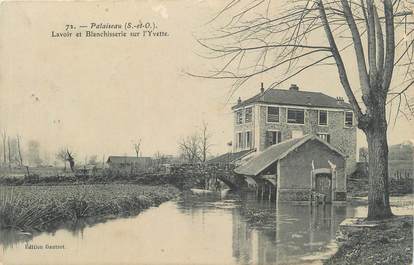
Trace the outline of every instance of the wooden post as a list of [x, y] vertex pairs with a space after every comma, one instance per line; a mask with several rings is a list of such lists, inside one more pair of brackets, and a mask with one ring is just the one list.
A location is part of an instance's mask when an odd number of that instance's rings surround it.
[[[314, 199], [313, 196], [313, 191], [315, 190], [314, 183], [314, 179], [313, 177], [314, 173], [314, 169], [311, 170], [310, 179], [311, 189], [310, 202], [311, 206]], [[314, 167], [313, 163], [312, 162], [312, 167]]]
[[269, 195], [268, 199], [269, 197], [269, 203], [271, 201], [272, 187], [273, 186], [269, 185]]
[[263, 200], [264, 194], [264, 188], [265, 188], [262, 184], [261, 187], [261, 200]]

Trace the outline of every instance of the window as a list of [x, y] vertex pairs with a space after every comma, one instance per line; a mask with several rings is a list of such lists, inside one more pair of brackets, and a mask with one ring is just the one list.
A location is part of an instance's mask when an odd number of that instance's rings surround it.
[[249, 149], [251, 148], [252, 140], [252, 136], [251, 138], [252, 133], [249, 131], [245, 133], [246, 144], [246, 148], [250, 148]]
[[242, 133], [240, 132], [241, 133], [237, 133], [237, 140], [236, 138], [237, 142], [237, 148], [243, 148], [243, 144]]
[[267, 122], [279, 122], [279, 107], [268, 107], [267, 110]]
[[245, 111], [245, 123], [248, 123], [252, 121], [252, 107], [248, 107], [250, 108], [246, 108]]
[[266, 145], [267, 147], [272, 145], [277, 144], [281, 142], [281, 132], [279, 131], [267, 131], [266, 134]]
[[236, 124], [242, 124], [243, 122], [242, 110], [238, 110], [237, 112], [236, 110]]
[[353, 125], [353, 112], [345, 112], [345, 126], [348, 127], [352, 127]]
[[325, 110], [319, 110], [319, 125], [327, 125], [328, 123], [328, 112]]
[[302, 109], [288, 109], [287, 114], [287, 122], [290, 123], [300, 124], [304, 124], [304, 110]]
[[329, 143], [330, 143], [330, 135], [326, 133], [318, 133], [317, 136], [322, 139]]

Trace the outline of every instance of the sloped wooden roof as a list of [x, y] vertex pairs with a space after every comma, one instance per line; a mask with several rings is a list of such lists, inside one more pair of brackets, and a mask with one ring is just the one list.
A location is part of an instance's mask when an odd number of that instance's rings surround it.
[[277, 161], [287, 156], [289, 153], [305, 143], [311, 140], [316, 140], [322, 144], [326, 145], [332, 150], [345, 158], [345, 155], [325, 141], [314, 135], [307, 135], [303, 137], [291, 139], [269, 147], [262, 152], [234, 170], [238, 174], [254, 176], [258, 175], [272, 164]]

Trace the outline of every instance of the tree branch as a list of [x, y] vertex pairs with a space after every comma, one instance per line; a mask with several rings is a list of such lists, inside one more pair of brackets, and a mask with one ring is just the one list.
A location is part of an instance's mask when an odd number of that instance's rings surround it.
[[337, 65], [340, 81], [350, 102], [352, 106], [354, 111], [358, 117], [362, 117], [363, 114], [359, 105], [351, 88], [346, 71], [342, 58], [338, 49], [334, 38], [329, 24], [326, 16], [324, 7], [323, 0], [318, 0], [319, 11], [326, 35], [331, 48], [331, 51]]
[[384, 0], [385, 27], [386, 35], [386, 50], [384, 67], [384, 71], [382, 87], [383, 91], [388, 91], [391, 81], [393, 73], [394, 67], [395, 46], [394, 25], [393, 6], [391, 0]]
[[357, 62], [359, 76], [361, 88], [363, 95], [363, 100], [365, 104], [369, 94], [370, 84], [368, 76], [364, 53], [362, 44], [358, 28], [353, 17], [352, 12], [347, 0], [341, 0], [342, 5], [347, 23], [350, 29], [353, 41]]

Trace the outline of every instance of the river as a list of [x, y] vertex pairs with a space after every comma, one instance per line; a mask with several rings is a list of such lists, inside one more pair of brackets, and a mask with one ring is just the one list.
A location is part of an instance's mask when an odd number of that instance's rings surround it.
[[[161, 204], [159, 207], [149, 209], [134, 217], [115, 219], [78, 229], [61, 229], [53, 233], [42, 233], [26, 240], [7, 244], [3, 238], [3, 264], [54, 264], [231, 264], [293, 264], [318, 263], [321, 258], [330, 254], [335, 250], [335, 237], [338, 226], [345, 218], [366, 214], [366, 208], [347, 205], [321, 205], [317, 207], [308, 205], [297, 205], [288, 203], [260, 202], [251, 194], [242, 196], [222, 193], [211, 193], [213, 194], [183, 195], [179, 199]], [[46, 245], [64, 246], [64, 249], [45, 249]], [[43, 249], [25, 249], [29, 246], [43, 246]]]

